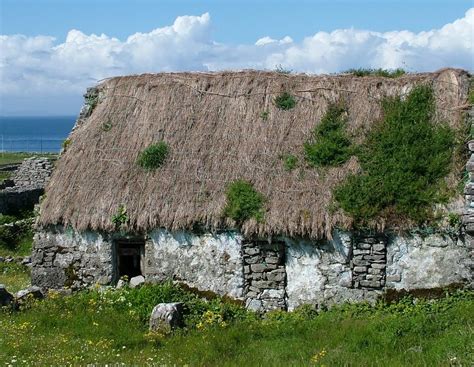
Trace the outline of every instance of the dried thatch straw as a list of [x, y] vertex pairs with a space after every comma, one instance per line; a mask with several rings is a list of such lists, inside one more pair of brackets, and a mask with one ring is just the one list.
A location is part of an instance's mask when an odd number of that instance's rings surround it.
[[[357, 171], [359, 165], [354, 157], [341, 167], [319, 171], [305, 166], [286, 172], [279, 155], [290, 153], [302, 158], [303, 145], [327, 108], [328, 103], [344, 99], [349, 109], [348, 131], [360, 142], [381, 113], [380, 102], [384, 97], [407, 93], [414, 84], [432, 83], [438, 100], [437, 111], [439, 117], [458, 129], [462, 124], [460, 107], [467, 99], [467, 73], [449, 68], [440, 72], [408, 75], [395, 79], [375, 77], [286, 75], [273, 72], [246, 71], [242, 72], [151, 74], [113, 78], [100, 83], [101, 97], [91, 116], [71, 133], [71, 145], [61, 157], [47, 189], [39, 221], [40, 225], [59, 224], [70, 225], [79, 230], [115, 230], [111, 219], [120, 205], [125, 205], [130, 220], [127, 231], [147, 231], [153, 228], [164, 227], [172, 230], [191, 228], [197, 223], [214, 229], [234, 226], [232, 222], [223, 217], [226, 186], [235, 179], [247, 179], [268, 199], [264, 224], [249, 220], [243, 224], [242, 231], [247, 234], [265, 235], [280, 234], [316, 237], [329, 236], [335, 226], [346, 228], [351, 226], [351, 219], [339, 211], [331, 213], [332, 189], [350, 173]], [[166, 141], [170, 148], [170, 155], [164, 166], [154, 172], [145, 171], [136, 164], [137, 156], [146, 146], [160, 140]], [[294, 109], [283, 111], [274, 106], [273, 99], [284, 90], [296, 96], [297, 104]], [[260, 118], [263, 111], [268, 111], [268, 119]]]

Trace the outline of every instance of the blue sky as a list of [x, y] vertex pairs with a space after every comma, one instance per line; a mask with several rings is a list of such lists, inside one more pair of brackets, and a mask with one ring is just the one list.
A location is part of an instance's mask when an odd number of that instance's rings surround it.
[[0, 115], [76, 114], [81, 105], [81, 96], [86, 87], [105, 77], [133, 73], [189, 70], [193, 71], [252, 68], [271, 69], [280, 64], [297, 72], [320, 73], [339, 72], [351, 67], [403, 67], [411, 71], [425, 71], [450, 66], [473, 70], [473, 34], [474, 2], [458, 0], [402, 1], [379, 0], [351, 1], [282, 1], [178, 0], [172, 1], [126, 0], [0, 0]]

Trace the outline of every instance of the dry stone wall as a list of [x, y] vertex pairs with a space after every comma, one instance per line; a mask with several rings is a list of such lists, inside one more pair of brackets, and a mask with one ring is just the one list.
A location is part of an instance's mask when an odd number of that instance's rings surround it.
[[242, 254], [244, 269], [244, 279], [245, 283], [244, 290], [246, 307], [255, 311], [266, 311], [278, 309], [282, 310], [286, 309], [285, 291], [286, 285], [285, 252], [285, 246], [283, 242], [253, 241], [247, 241], [242, 246]]
[[[464, 190], [465, 196], [465, 205], [463, 219], [463, 224], [464, 224], [466, 233], [465, 242], [469, 250], [469, 256], [471, 272], [474, 272], [474, 140], [470, 140], [468, 143], [468, 147], [470, 156], [469, 160], [466, 165], [466, 170], [468, 173], [468, 182], [467, 182]], [[470, 128], [472, 139], [472, 131], [474, 131], [474, 106], [473, 105], [468, 113], [468, 121]]]
[[365, 236], [357, 235], [354, 242], [353, 255], [351, 263], [353, 288], [380, 289], [385, 285], [386, 251], [387, 239], [382, 235], [367, 235]]
[[53, 167], [53, 163], [48, 158], [32, 157], [24, 160], [12, 177], [8, 186], [0, 191], [0, 213], [5, 214], [16, 214], [24, 210], [32, 210], [39, 201], [40, 196], [44, 193], [44, 189], [52, 173]]
[[47, 231], [38, 231], [34, 238], [34, 246], [31, 259], [32, 263], [32, 284], [45, 288], [57, 288], [68, 287], [72, 289], [78, 289], [95, 284], [111, 284], [115, 278], [115, 269], [113, 265], [112, 240], [107, 236], [92, 232], [79, 233], [61, 226], [50, 226]]

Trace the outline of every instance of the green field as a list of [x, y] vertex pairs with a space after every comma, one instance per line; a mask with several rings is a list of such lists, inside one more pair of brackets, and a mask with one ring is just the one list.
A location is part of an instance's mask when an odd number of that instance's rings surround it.
[[[397, 304], [347, 305], [320, 312], [305, 307], [293, 313], [279, 312], [271, 313], [264, 319], [237, 306], [215, 299], [209, 303], [167, 282], [163, 285], [145, 286], [139, 289], [95, 290], [85, 291], [66, 297], [53, 294], [48, 300], [33, 302], [18, 312], [0, 311], [0, 365], [63, 365], [110, 364], [172, 366], [429, 366], [471, 366], [474, 361], [474, 292], [460, 291], [436, 301], [413, 300], [407, 297]], [[147, 332], [147, 318], [152, 308], [157, 302], [184, 301], [187, 307], [186, 328], [167, 336]]]
[[0, 153], [0, 165], [13, 164], [22, 162], [25, 158], [29, 158], [34, 156], [38, 156], [56, 158], [58, 154], [54, 153], [34, 153], [14, 152], [4, 152]]

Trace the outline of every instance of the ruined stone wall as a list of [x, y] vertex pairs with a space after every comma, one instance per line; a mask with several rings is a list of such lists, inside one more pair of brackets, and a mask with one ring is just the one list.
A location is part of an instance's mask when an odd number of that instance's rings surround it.
[[40, 196], [44, 193], [44, 189], [52, 173], [53, 167], [53, 163], [47, 158], [33, 157], [25, 159], [9, 181], [9, 185], [0, 191], [0, 213], [5, 214], [17, 214], [24, 210], [32, 210], [39, 201]]
[[14, 184], [14, 188], [27, 190], [44, 189], [51, 175], [53, 168], [53, 164], [50, 159], [42, 157], [32, 157], [24, 160], [12, 177]]

